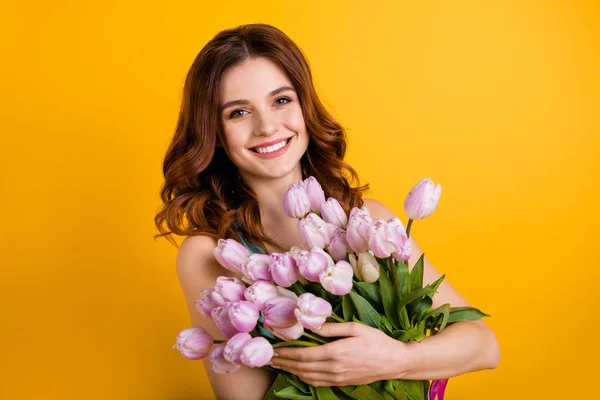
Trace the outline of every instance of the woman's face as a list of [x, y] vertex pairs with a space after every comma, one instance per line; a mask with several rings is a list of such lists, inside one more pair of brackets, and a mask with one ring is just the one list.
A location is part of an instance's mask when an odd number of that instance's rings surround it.
[[285, 72], [269, 59], [261, 57], [247, 60], [229, 69], [223, 74], [220, 87], [221, 108], [220, 113], [225, 141], [225, 148], [230, 158], [243, 175], [276, 178], [284, 176], [299, 169], [299, 162], [307, 148], [309, 140], [298, 96], [290, 80]]

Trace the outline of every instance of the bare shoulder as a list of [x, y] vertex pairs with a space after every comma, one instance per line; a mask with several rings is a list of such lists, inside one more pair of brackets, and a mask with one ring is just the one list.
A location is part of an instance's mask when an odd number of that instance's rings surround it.
[[368, 210], [373, 219], [378, 219], [387, 220], [396, 216], [390, 208], [383, 203], [378, 200], [370, 198], [363, 199], [364, 205]]

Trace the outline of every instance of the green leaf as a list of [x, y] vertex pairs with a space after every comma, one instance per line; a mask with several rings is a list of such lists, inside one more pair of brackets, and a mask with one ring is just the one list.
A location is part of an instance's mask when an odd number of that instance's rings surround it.
[[331, 388], [332, 387], [328, 387], [324, 386], [326, 387], [315, 387], [316, 391], [318, 400], [339, 400], [339, 399], [334, 393]]
[[367, 385], [359, 385], [350, 395], [353, 397], [360, 400], [386, 400], [378, 394], [374, 389]]
[[360, 319], [364, 323], [372, 327], [377, 328], [381, 321], [381, 317], [379, 313], [372, 307], [370, 303], [361, 296], [355, 292], [351, 291], [349, 294], [351, 298]]
[[351, 321], [353, 316], [355, 315], [355, 310], [350, 297], [351, 296], [345, 295], [342, 298], [343, 319], [346, 321]]
[[424, 385], [422, 380], [403, 380], [404, 387], [408, 397], [414, 400], [420, 400], [425, 399], [427, 394], [424, 390]]
[[287, 380], [289, 383], [295, 387], [301, 392], [308, 395], [310, 392], [308, 385], [304, 382], [299, 379], [300, 378], [295, 375], [291, 375]]
[[397, 330], [400, 326], [397, 310], [398, 298], [393, 286], [387, 274], [383, 273], [380, 275], [379, 284], [381, 292], [382, 301], [384, 309], [385, 314], [392, 324]]
[[275, 396], [279, 398], [295, 400], [313, 400], [313, 397], [310, 395], [305, 395], [301, 392], [294, 386], [290, 386], [286, 388], [279, 391], [275, 391]]
[[406, 296], [410, 291], [409, 272], [407, 262], [396, 261], [396, 278], [394, 283], [396, 287], [396, 291], [400, 299]]
[[354, 285], [359, 293], [366, 299], [376, 308], [380, 307], [382, 303], [382, 297], [379, 288], [376, 284], [364, 282], [354, 282]]
[[434, 296], [432, 295], [436, 292], [432, 289], [430, 288], [425, 287], [427, 288], [422, 288], [414, 290], [404, 297], [400, 299], [398, 306], [400, 308], [401, 308], [407, 305], [413, 301], [427, 295]]
[[414, 290], [418, 288], [423, 288], [424, 259], [425, 255], [423, 252], [420, 257], [410, 272], [409, 281], [411, 290]]
[[394, 331], [394, 328], [388, 319], [384, 314], [382, 317], [381, 315], [381, 321], [378, 327], [379, 330], [385, 332], [388, 336], [392, 336], [392, 332]]
[[287, 380], [290, 375], [284, 372], [281, 372], [277, 374], [276, 378], [271, 386], [267, 392], [263, 400], [275, 400], [279, 398], [275, 394], [276, 391], [280, 391], [284, 389], [289, 387], [289, 384]]
[[427, 285], [427, 287], [429, 287], [437, 291], [437, 289], [444, 279], [445, 278], [445, 274], [442, 275], [442, 276], [435, 281]]
[[412, 316], [413, 320], [411, 321], [414, 326], [419, 323], [424, 315], [433, 305], [433, 301], [431, 297], [426, 296], [418, 302], [412, 310]]
[[461, 321], [470, 321], [477, 320], [485, 316], [490, 317], [490, 315], [483, 312], [476, 308], [470, 307], [451, 307], [450, 310], [450, 315], [447, 323], [453, 323]]
[[406, 395], [404, 382], [403, 380], [399, 380], [397, 384], [396, 388], [394, 392], [394, 397], [398, 400], [408, 400]]
[[439, 330], [439, 331], [443, 330], [448, 322], [449, 318], [449, 314], [451, 309], [449, 303], [447, 303], [435, 309], [428, 312], [424, 315], [424, 319], [429, 319], [427, 318], [434, 317], [434, 322], [429, 328], [432, 334], [434, 334], [433, 330], [438, 324], [438, 320], [441, 324]]

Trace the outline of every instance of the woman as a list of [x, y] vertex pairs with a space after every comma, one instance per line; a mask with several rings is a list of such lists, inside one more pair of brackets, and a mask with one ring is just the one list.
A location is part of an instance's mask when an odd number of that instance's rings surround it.
[[[326, 196], [336, 197], [347, 211], [365, 205], [373, 217], [386, 220], [395, 216], [387, 206], [373, 199], [362, 199], [362, 194], [369, 186], [351, 187], [346, 175], [358, 180], [354, 170], [343, 162], [346, 146], [344, 130], [327, 112], [317, 97], [308, 65], [301, 51], [283, 32], [269, 25], [254, 24], [220, 32], [200, 51], [187, 76], [177, 129], [164, 161], [165, 182], [162, 192], [164, 207], [154, 220], [162, 236], [174, 233], [186, 237], [179, 248], [176, 261], [177, 272], [194, 326], [201, 326], [216, 339], [227, 340], [211, 319], [201, 315], [193, 303], [203, 289], [213, 287], [218, 276], [237, 276], [219, 265], [212, 256], [218, 238], [239, 238], [237, 228], [245, 240], [258, 246], [266, 253], [285, 251], [293, 246], [302, 247], [297, 220], [287, 216], [282, 206], [283, 194], [291, 184], [313, 175], [322, 185]], [[348, 337], [323, 346], [298, 349], [278, 349], [278, 355], [272, 359], [273, 366], [287, 370], [316, 386], [337, 386], [367, 383], [384, 379], [442, 379], [472, 371], [495, 368], [499, 361], [498, 345], [494, 334], [483, 321], [455, 323], [439, 334], [417, 343], [401, 343], [372, 328], [354, 323], [325, 324], [318, 334], [324, 336]], [[205, 367], [214, 392], [219, 399], [262, 399], [275, 377], [264, 369], [243, 367], [233, 374], [214, 374], [205, 358]], [[467, 306], [467, 302], [445, 279], [433, 299], [435, 308], [446, 302], [454, 306]], [[424, 284], [435, 281], [442, 275], [425, 259]], [[408, 265], [411, 269], [423, 252], [411, 236], [413, 253]]]

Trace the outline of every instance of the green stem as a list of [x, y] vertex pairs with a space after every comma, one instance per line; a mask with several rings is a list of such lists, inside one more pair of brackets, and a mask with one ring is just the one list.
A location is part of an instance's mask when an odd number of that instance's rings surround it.
[[302, 347], [306, 347], [317, 346], [320, 344], [310, 342], [297, 340], [292, 340], [294, 341], [283, 342], [277, 343], [272, 345], [273, 348], [286, 347], [288, 347], [298, 345]]
[[331, 318], [338, 322], [345, 323], [346, 321], [338, 316], [334, 313], [329, 317]]
[[304, 332], [303, 335], [304, 336], [318, 342], [322, 344], [328, 343], [326, 340], [320, 337], [310, 334], [306, 332]]
[[306, 293], [306, 291], [299, 282], [295, 282], [292, 286], [292, 287], [296, 292], [296, 294], [300, 295], [304, 293]]
[[410, 231], [413, 220], [411, 219], [409, 219], [407, 226], [406, 233], [408, 238], [409, 236], [410, 238]]

